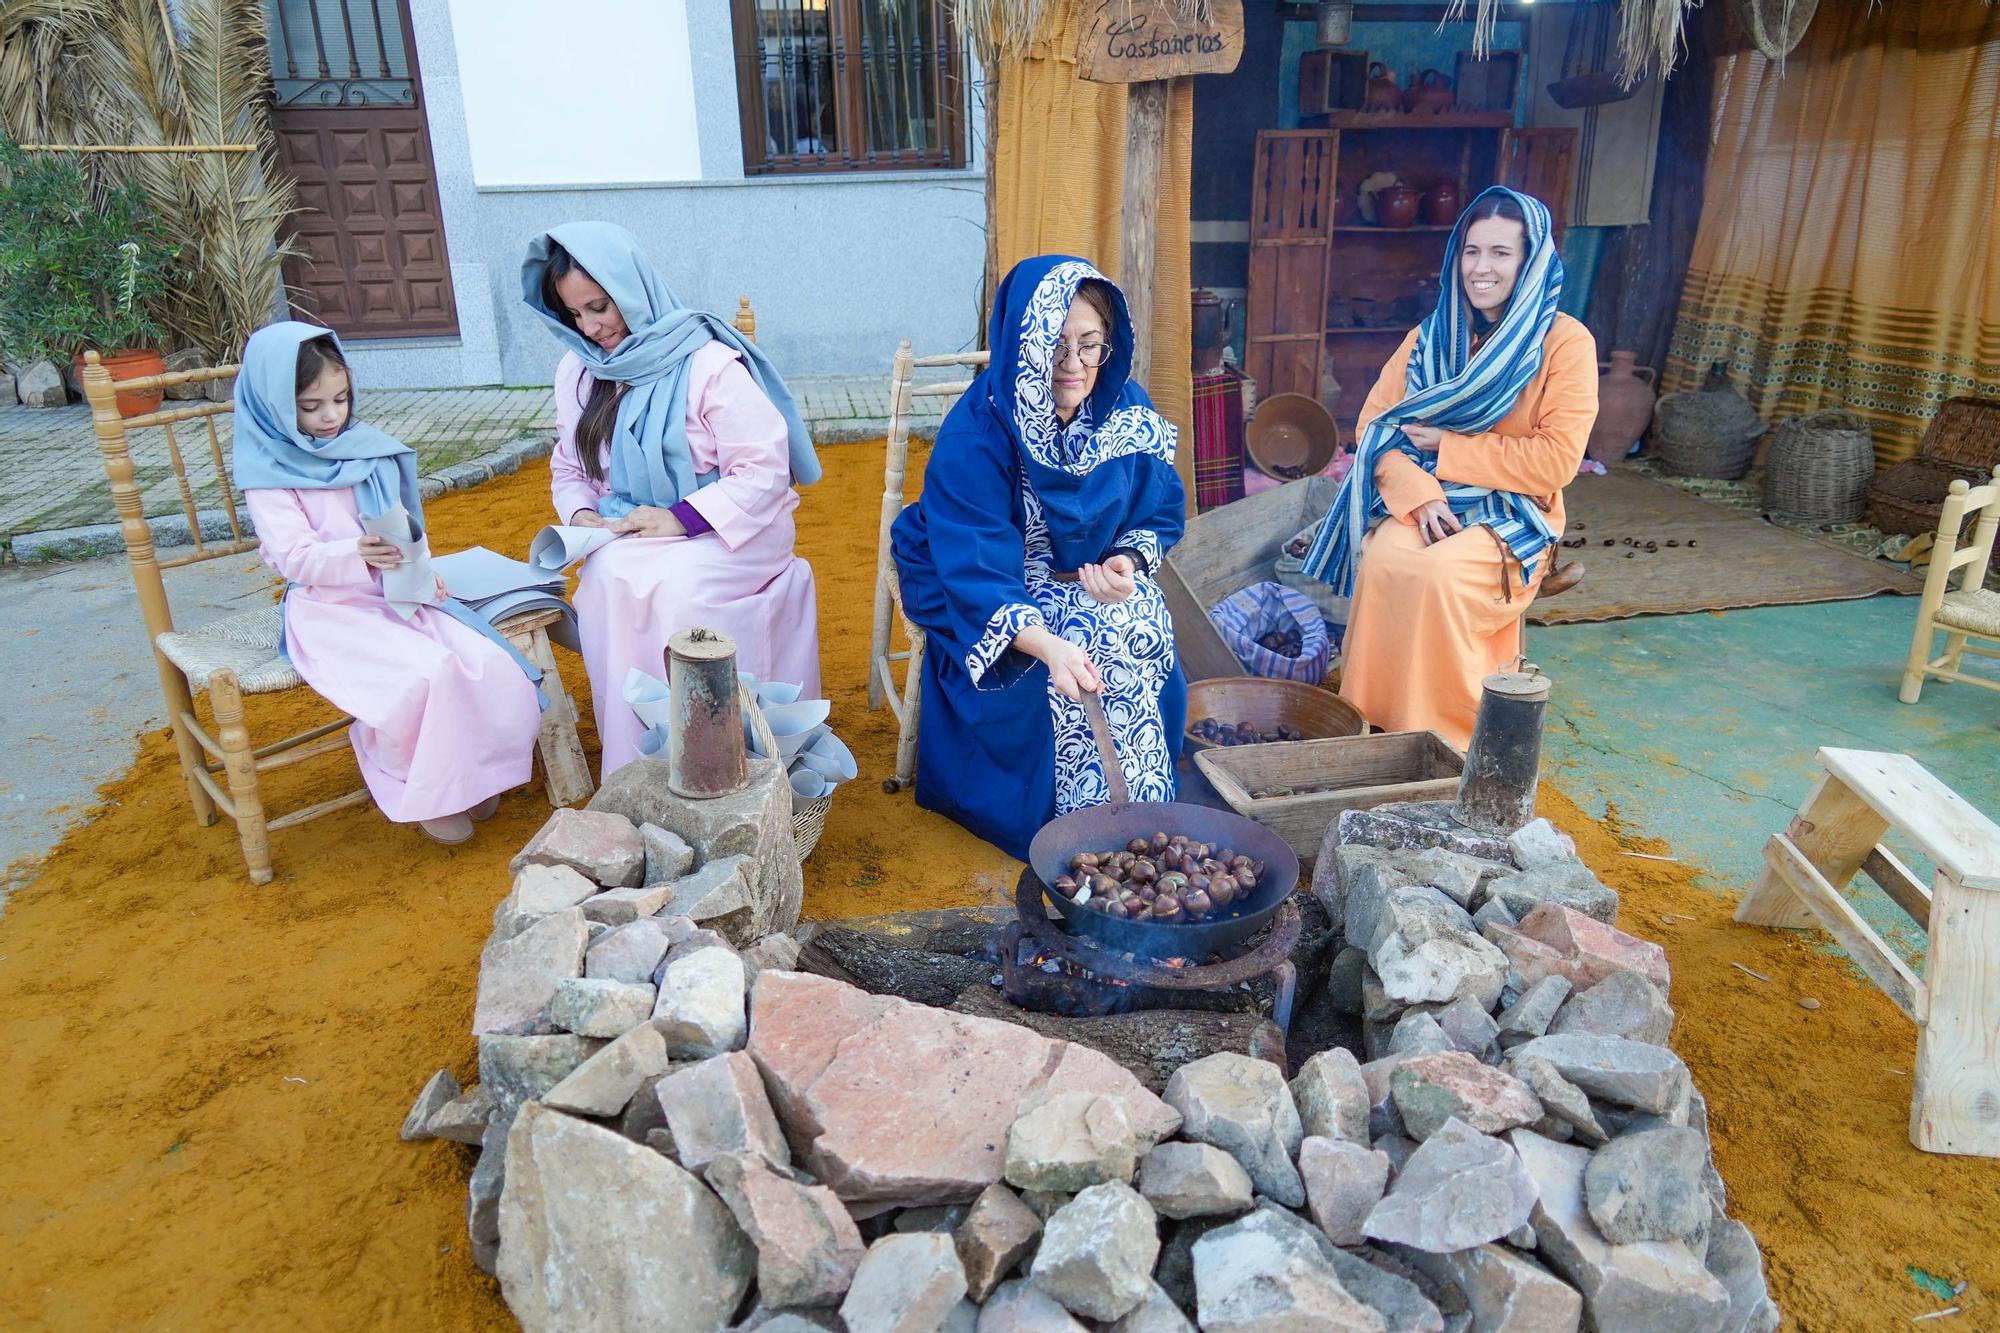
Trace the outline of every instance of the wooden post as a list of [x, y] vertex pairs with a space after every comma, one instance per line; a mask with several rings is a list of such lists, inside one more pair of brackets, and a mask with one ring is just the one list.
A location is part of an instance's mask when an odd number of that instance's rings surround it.
[[205, 826], [217, 822], [216, 804], [195, 776], [205, 765], [205, 756], [182, 718], [193, 713], [193, 702], [184, 676], [157, 648], [158, 636], [174, 629], [150, 528], [146, 522], [123, 421], [117, 406], [115, 385], [97, 350], [86, 351], [83, 384], [125, 543], [152, 654], [174, 736], [184, 782], [198, 823]]
[[732, 321], [735, 328], [750, 342], [756, 342], [757, 322], [747, 294], [739, 298], [739, 308]]
[[868, 701], [871, 711], [883, 707], [890, 684], [878, 673], [887, 672], [892, 630], [890, 589], [892, 528], [902, 510], [909, 437], [910, 386], [913, 375], [913, 354], [910, 340], [902, 340], [895, 354], [891, 380], [890, 427], [886, 444], [885, 481], [878, 525], [878, 555], [874, 585], [868, 676]]
[[1971, 888], [1940, 872], [1933, 880], [1926, 979], [1928, 1004], [1918, 1046], [1910, 1127], [1912, 1144], [1928, 1152], [2000, 1158], [2000, 1024], [1995, 1021], [1996, 1006], [2000, 1006], [2000, 891]]
[[1159, 187], [1169, 80], [1155, 79], [1128, 85], [1127, 128], [1122, 208], [1122, 245], [1120, 279], [1134, 328], [1132, 378], [1144, 385], [1150, 372], [1158, 229]]

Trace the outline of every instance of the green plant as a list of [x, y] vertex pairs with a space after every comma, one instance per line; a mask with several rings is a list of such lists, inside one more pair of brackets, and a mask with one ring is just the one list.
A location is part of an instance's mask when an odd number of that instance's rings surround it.
[[157, 344], [161, 333], [153, 315], [166, 290], [166, 276], [178, 248], [170, 243], [144, 192], [136, 184], [119, 185], [94, 204], [90, 183], [80, 165], [61, 155], [26, 154], [12, 140], [0, 138], [0, 354], [17, 363], [49, 358], [60, 363], [88, 347], [106, 351]]

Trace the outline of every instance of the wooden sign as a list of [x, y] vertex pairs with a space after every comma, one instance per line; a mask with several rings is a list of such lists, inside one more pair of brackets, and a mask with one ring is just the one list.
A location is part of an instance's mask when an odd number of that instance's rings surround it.
[[[1085, 0], [1090, 9], [1078, 51], [1079, 77], [1092, 82], [1126, 84], [1168, 79], [1184, 75], [1229, 73], [1237, 67], [1243, 51], [1243, 0], [1154, 0]], [[1206, 23], [1189, 16], [1204, 6], [1209, 17]]]

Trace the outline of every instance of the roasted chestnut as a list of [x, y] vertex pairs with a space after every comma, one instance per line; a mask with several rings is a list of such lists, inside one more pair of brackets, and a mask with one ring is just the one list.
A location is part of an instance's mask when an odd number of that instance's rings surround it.
[[1156, 854], [1165, 852], [1170, 845], [1171, 839], [1163, 830], [1155, 833], [1150, 841], [1150, 850]]
[[1109, 876], [1100, 874], [1092, 878], [1089, 887], [1094, 896], [1111, 896], [1118, 888], [1118, 882]]
[[1182, 909], [1182, 902], [1177, 895], [1161, 893], [1154, 897], [1151, 909], [1152, 915], [1157, 918], [1168, 918], [1179, 914]]
[[1127, 877], [1133, 883], [1144, 883], [1156, 879], [1159, 873], [1158, 868], [1152, 860], [1147, 858], [1139, 858], [1134, 861], [1129, 869]]
[[1191, 914], [1197, 916], [1203, 915], [1210, 911], [1213, 904], [1210, 896], [1206, 893], [1197, 890], [1190, 891], [1182, 901], [1184, 908]]
[[1128, 843], [1125, 850], [1136, 855], [1145, 853], [1151, 850], [1150, 842], [1144, 838], [1135, 838]]
[[1071, 870], [1080, 870], [1096, 867], [1100, 862], [1100, 855], [1093, 853], [1079, 853], [1071, 858]]
[[1209, 883], [1208, 892], [1213, 901], [1219, 905], [1228, 906], [1239, 894], [1239, 883], [1234, 877], [1225, 874], [1214, 877]]

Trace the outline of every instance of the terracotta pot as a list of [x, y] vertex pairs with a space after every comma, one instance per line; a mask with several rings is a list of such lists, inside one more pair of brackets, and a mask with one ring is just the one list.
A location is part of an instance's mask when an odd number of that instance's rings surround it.
[[1445, 177], [1436, 182], [1422, 197], [1422, 215], [1425, 223], [1435, 226], [1448, 226], [1455, 222], [1462, 208], [1461, 195], [1456, 181]]
[[1395, 80], [1394, 76], [1381, 61], [1371, 62], [1368, 71], [1369, 77], [1364, 100], [1364, 111], [1378, 113], [1389, 113], [1400, 112], [1403, 108], [1402, 92]]
[[1416, 222], [1419, 212], [1420, 196], [1414, 187], [1402, 183], [1381, 189], [1374, 197], [1379, 224], [1386, 228], [1398, 229], [1410, 227]]
[[[156, 349], [124, 349], [101, 354], [102, 363], [114, 381], [166, 374], [166, 366], [161, 353]], [[132, 417], [156, 411], [163, 401], [165, 391], [158, 389], [117, 393], [116, 400], [121, 417]], [[80, 385], [85, 365], [83, 353], [78, 353], [72, 361]]]
[[1411, 113], [1439, 114], [1451, 110], [1455, 99], [1449, 80], [1437, 69], [1426, 69], [1412, 84], [1404, 99], [1404, 108]]
[[1610, 363], [1600, 363], [1599, 401], [1598, 414], [1586, 444], [1588, 458], [1608, 466], [1624, 459], [1652, 421], [1656, 396], [1656, 372], [1650, 367], [1637, 366], [1634, 352], [1613, 350]]

